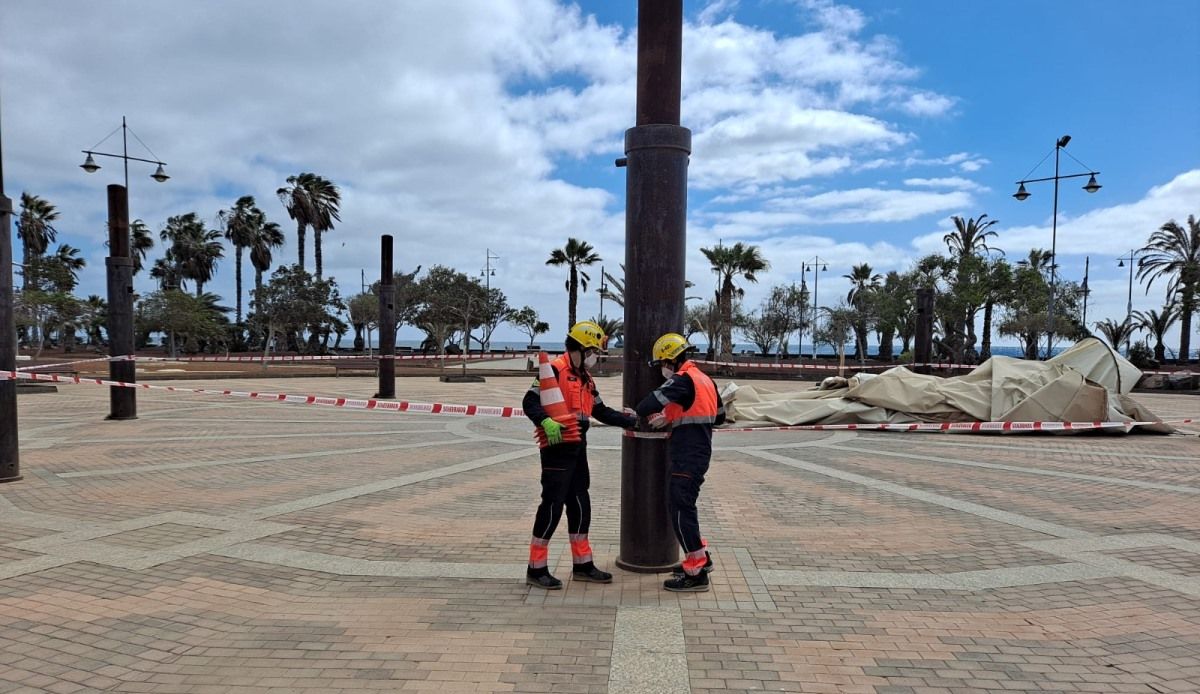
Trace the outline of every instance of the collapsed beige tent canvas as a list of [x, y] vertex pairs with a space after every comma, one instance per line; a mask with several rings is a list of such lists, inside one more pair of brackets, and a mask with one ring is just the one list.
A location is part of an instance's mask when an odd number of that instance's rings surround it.
[[[1157, 422], [1161, 421], [1128, 395], [1141, 376], [1140, 370], [1096, 338], [1087, 338], [1047, 362], [1031, 361], [995, 356], [965, 375], [946, 378], [917, 374], [900, 365], [877, 375], [861, 373], [847, 379], [827, 379], [818, 390], [795, 392], [774, 392], [767, 387], [728, 385], [724, 391], [729, 422], [740, 427], [818, 424], [1007, 421], [1091, 422], [1096, 421]], [[1135, 430], [1169, 433], [1174, 429], [1158, 422]]]

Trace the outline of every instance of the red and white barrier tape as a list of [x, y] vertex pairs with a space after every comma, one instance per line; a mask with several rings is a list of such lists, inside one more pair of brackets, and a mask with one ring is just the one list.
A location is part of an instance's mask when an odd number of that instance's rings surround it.
[[[27, 380], [58, 383], [92, 385], [222, 396], [264, 401], [354, 409], [392, 411], [399, 412], [511, 418], [524, 416], [522, 408], [346, 398], [324, 396], [176, 387], [15, 371], [0, 371], [0, 380]], [[1081, 431], [1165, 424], [1192, 424], [1200, 420], [1191, 418], [1174, 420], [1117, 422], [956, 422], [934, 423], [879, 423], [792, 425], [784, 426], [715, 428], [716, 433], [745, 433], [795, 431], [822, 431], [839, 430], [925, 432], [986, 432], [1019, 433], [1061, 431]], [[632, 438], [655, 439], [669, 438], [669, 433], [625, 431], [624, 436]]]
[[170, 358], [166, 357], [109, 357], [114, 361], [129, 359], [141, 361], [208, 362], [248, 362], [252, 363], [273, 362], [313, 362], [347, 360], [376, 360], [380, 359], [402, 361], [415, 360], [419, 361], [444, 359], [457, 361], [468, 360], [500, 360], [530, 356], [536, 352], [514, 352], [505, 354], [467, 355], [426, 355], [422, 354], [410, 355], [281, 355], [264, 357], [260, 356], [225, 356], [219, 355]]
[[415, 413], [499, 417], [507, 418], [524, 416], [522, 408], [411, 402], [369, 399], [357, 399], [325, 396], [193, 388], [185, 388], [138, 383], [131, 383], [107, 380], [25, 372], [0, 371], [0, 380], [27, 380], [71, 384], [92, 385], [234, 397], [261, 401], [369, 410], [376, 410]]
[[40, 369], [69, 366], [87, 363], [92, 363], [106, 361], [118, 361], [130, 359], [127, 357], [98, 357], [94, 358], [64, 362], [56, 362], [20, 367], [16, 370], [24, 372], [31, 372]]

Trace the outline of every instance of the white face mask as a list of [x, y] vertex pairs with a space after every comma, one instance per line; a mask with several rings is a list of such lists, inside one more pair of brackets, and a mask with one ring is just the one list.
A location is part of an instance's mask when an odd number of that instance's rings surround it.
[[597, 355], [592, 354], [587, 356], [584, 360], [584, 366], [589, 369], [594, 367], [597, 363], [598, 359]]
[[673, 369], [667, 366], [661, 366], [661, 372], [665, 380], [666, 379], [671, 379], [675, 373]]

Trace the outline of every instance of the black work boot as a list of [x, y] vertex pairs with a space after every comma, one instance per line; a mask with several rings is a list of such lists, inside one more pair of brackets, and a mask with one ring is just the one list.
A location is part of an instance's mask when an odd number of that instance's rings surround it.
[[[710, 573], [713, 570], [714, 564], [710, 553], [706, 550], [705, 552], [706, 556], [706, 560], [705, 564], [702, 568], [702, 572], [706, 574]], [[673, 566], [672, 573], [677, 576], [686, 574], [681, 564]]]
[[562, 582], [558, 579], [551, 575], [546, 567], [538, 568], [527, 568], [526, 583], [530, 585], [548, 590], [557, 590], [562, 588]]
[[703, 572], [701, 572], [694, 576], [685, 574], [674, 576], [664, 582], [664, 589], [673, 592], [707, 592], [709, 589], [709, 582], [708, 575]]
[[612, 582], [612, 574], [596, 568], [592, 561], [580, 564], [575, 564], [573, 567], [572, 576], [574, 581], [590, 582], [606, 584]]

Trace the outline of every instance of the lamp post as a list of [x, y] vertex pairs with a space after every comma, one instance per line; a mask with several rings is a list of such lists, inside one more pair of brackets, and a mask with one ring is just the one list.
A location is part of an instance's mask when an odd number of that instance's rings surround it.
[[[80, 165], [86, 173], [93, 173], [102, 168], [94, 161], [94, 155], [122, 159], [124, 163], [124, 186], [112, 184], [107, 187], [108, 198], [109, 256], [106, 260], [108, 307], [108, 325], [111, 357], [126, 357], [134, 355], [133, 290], [133, 262], [131, 251], [128, 205], [128, 166], [130, 160], [156, 164], [157, 168], [151, 177], [161, 184], [170, 178], [164, 171], [165, 163], [157, 159], [152, 160], [128, 156], [127, 139], [130, 132], [123, 115], [120, 128], [122, 135], [122, 154], [100, 152], [94, 149], [114, 134], [116, 129], [91, 149], [82, 151], [87, 155], [84, 163]], [[110, 390], [110, 413], [108, 419], [121, 420], [137, 418], [135, 389], [112, 386]], [[117, 382], [134, 383], [136, 379], [136, 363], [130, 359], [110, 360], [110, 378]], [[153, 154], [134, 132], [133, 137]]]
[[[485, 268], [481, 271], [481, 275], [485, 280], [486, 302], [490, 305], [490, 277], [495, 275], [495, 270], [491, 265], [491, 260], [495, 259], [499, 259], [499, 255], [491, 254], [490, 249], [486, 249]], [[490, 332], [483, 345], [484, 352], [490, 351]]]
[[600, 299], [599, 308], [599, 317], [602, 323], [605, 319], [604, 312], [604, 299], [608, 289], [605, 276], [604, 266], [601, 267], [601, 281], [597, 291]]
[[[1132, 288], [1134, 273], [1135, 259], [1137, 260], [1136, 265], [1140, 267], [1143, 259], [1137, 258], [1138, 251], [1131, 249], [1127, 256], [1121, 256], [1119, 259], [1118, 267], [1125, 267], [1125, 258], [1128, 257], [1129, 263], [1129, 276], [1127, 302], [1127, 315], [1125, 321], [1128, 326], [1132, 319]], [[1131, 346], [1131, 335], [1127, 334], [1126, 347], [1126, 353], [1128, 357]]]
[[1087, 312], [1088, 298], [1090, 294], [1089, 281], [1089, 272], [1090, 256], [1085, 256], [1085, 271], [1079, 292], [1083, 297], [1082, 322], [1085, 332], [1087, 329]]
[[817, 343], [816, 336], [818, 316], [819, 300], [819, 273], [827, 271], [827, 261], [815, 255], [812, 264], [802, 263], [802, 276], [811, 270], [814, 276], [813, 305], [812, 313], [813, 315], [812, 328], [813, 340], [812, 355], [814, 363], [817, 361]]
[[[1017, 182], [1019, 189], [1013, 196], [1019, 201], [1025, 201], [1031, 194], [1025, 189], [1025, 184], [1048, 181], [1054, 181], [1053, 215], [1052, 220], [1051, 277], [1049, 289], [1049, 297], [1047, 323], [1047, 360], [1054, 355], [1052, 351], [1055, 322], [1056, 279], [1057, 269], [1056, 244], [1056, 233], [1059, 181], [1063, 179], [1089, 176], [1089, 181], [1082, 188], [1089, 193], [1094, 193], [1101, 188], [1095, 177], [1101, 172], [1089, 170], [1085, 173], [1060, 175], [1060, 154], [1071, 140], [1071, 135], [1064, 135], [1058, 139], [1054, 150], [1055, 160], [1055, 176], [1033, 179], [1023, 179]], [[1068, 153], [1078, 163], [1083, 164]]]

